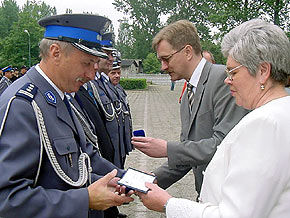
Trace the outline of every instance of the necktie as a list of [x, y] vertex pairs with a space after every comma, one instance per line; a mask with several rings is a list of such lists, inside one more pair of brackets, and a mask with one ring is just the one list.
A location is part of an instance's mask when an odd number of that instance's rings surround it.
[[194, 99], [194, 96], [193, 85], [192, 85], [189, 83], [187, 83], [187, 91], [189, 106], [190, 110], [191, 110]]
[[63, 100], [68, 110], [71, 117], [72, 119], [72, 109], [68, 100], [66, 96], [67, 95], [64, 95], [64, 99]]

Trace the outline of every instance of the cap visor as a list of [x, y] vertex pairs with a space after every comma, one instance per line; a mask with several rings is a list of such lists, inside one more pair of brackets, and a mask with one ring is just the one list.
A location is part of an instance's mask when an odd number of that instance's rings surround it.
[[108, 55], [106, 53], [98, 51], [98, 50], [94, 48], [90, 48], [81, 44], [75, 43], [71, 43], [73, 46], [82, 51], [87, 53], [101, 58], [108, 59]]
[[116, 49], [112, 47], [102, 47], [103, 50], [110, 51], [116, 51]]

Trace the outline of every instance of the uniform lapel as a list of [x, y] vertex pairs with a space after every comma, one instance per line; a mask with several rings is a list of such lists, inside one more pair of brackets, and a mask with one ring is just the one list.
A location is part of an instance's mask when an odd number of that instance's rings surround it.
[[48, 105], [55, 107], [57, 117], [71, 127], [75, 133], [77, 133], [76, 129], [68, 110], [64, 103], [57, 92], [40, 74], [34, 67], [29, 75], [30, 79], [31, 77], [32, 82], [38, 81], [37, 84], [41, 84], [42, 85], [38, 87], [38, 89], [43, 96], [46, 101]]

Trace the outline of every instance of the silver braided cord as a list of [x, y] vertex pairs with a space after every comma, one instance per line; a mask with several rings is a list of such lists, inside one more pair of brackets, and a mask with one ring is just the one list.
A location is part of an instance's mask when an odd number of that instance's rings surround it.
[[91, 129], [89, 124], [86, 119], [77, 109], [70, 101], [69, 103], [77, 118], [80, 122], [82, 127], [83, 127], [85, 134], [90, 143], [96, 148], [99, 155], [101, 156], [101, 155], [98, 143], [98, 139], [96, 135], [95, 135]]
[[[92, 170], [90, 162], [90, 157], [85, 153], [81, 152], [78, 162], [79, 173], [79, 177], [77, 181], [73, 181], [62, 169], [59, 163], [58, 162], [51, 145], [49, 138], [47, 134], [46, 128], [42, 114], [41, 110], [40, 109], [34, 100], [32, 102], [32, 106], [34, 110], [36, 117], [40, 136], [41, 144], [45, 148], [47, 155], [54, 170], [59, 177], [66, 183], [72, 186], [76, 187], [80, 187], [86, 184], [87, 180], [91, 183], [91, 175]], [[86, 166], [86, 159], [88, 164], [88, 169]]]
[[[9, 110], [12, 102], [16, 97], [17, 96], [13, 96], [8, 102], [7, 107], [5, 111], [3, 119], [1, 124], [0, 133], [0, 137], [1, 137], [3, 129], [4, 129], [4, 125], [5, 125]], [[42, 161], [42, 157], [43, 151], [42, 140], [41, 142], [40, 155], [39, 160], [41, 161], [39, 161], [37, 173], [34, 181], [34, 185], [32, 186], [35, 186], [37, 182], [39, 175]]]
[[114, 103], [111, 103], [111, 107], [113, 111], [112, 114], [107, 113], [107, 112], [104, 107], [102, 103], [98, 92], [95, 86], [92, 82], [93, 81], [89, 81], [90, 84], [92, 88], [93, 94], [95, 98], [99, 104], [105, 115], [106, 119], [106, 120], [110, 121], [114, 120], [115, 116], [115, 110], [113, 104]]

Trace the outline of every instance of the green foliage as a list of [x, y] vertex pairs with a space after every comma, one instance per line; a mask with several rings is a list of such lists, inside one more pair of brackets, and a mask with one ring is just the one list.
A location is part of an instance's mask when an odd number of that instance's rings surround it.
[[143, 89], [147, 88], [147, 86], [146, 79], [139, 79], [125, 78], [121, 78], [120, 83], [121, 86], [125, 89], [133, 90], [134, 89]]
[[[151, 44], [151, 40], [155, 35], [164, 25], [181, 19], [186, 19], [192, 21], [197, 27], [204, 49], [210, 50], [214, 55], [218, 63], [224, 63], [224, 60], [220, 53], [216, 50], [220, 45], [223, 36], [233, 28], [245, 21], [259, 17], [265, 19], [278, 25], [289, 35], [290, 29], [289, 13], [290, 9], [290, 0], [244, 0], [240, 1], [234, 0], [185, 0], [181, 1], [171, 0], [150, 0], [146, 1], [140, 0], [115, 0], [113, 4], [115, 5], [116, 9], [124, 13], [129, 16], [130, 22], [132, 19], [132, 24], [128, 24], [126, 29], [120, 29], [119, 33], [125, 30], [124, 34], [130, 37], [130, 43], [119, 50], [123, 53], [126, 50], [124, 57], [132, 59], [140, 58], [144, 59], [148, 53], [152, 53]], [[167, 19], [165, 23], [160, 22], [162, 17]], [[117, 45], [122, 47], [122, 41]]]
[[19, 12], [19, 8], [17, 5], [15, 0], [4, 0], [0, 8], [0, 38], [2, 38], [7, 37], [12, 28], [13, 23], [18, 21]]
[[155, 53], [149, 53], [144, 61], [143, 60], [144, 73], [150, 74], [151, 73], [155, 74], [160, 73], [161, 64], [157, 58]]
[[[118, 11], [121, 11], [127, 15], [129, 15], [130, 25], [127, 21], [126, 28], [120, 26], [119, 33], [123, 38], [126, 34], [127, 38], [132, 37], [128, 44], [128, 40], [125, 40], [125, 47], [119, 47], [122, 54], [125, 53], [124, 57], [134, 59], [145, 59], [148, 53], [152, 52], [151, 44], [153, 36], [159, 31], [162, 25], [161, 24], [162, 7], [160, 7], [160, 1], [152, 0], [142, 1], [144, 0], [115, 0], [113, 4]], [[129, 50], [130, 57], [127, 56]]]
[[202, 46], [202, 50], [206, 50], [210, 51], [213, 55], [216, 63], [219, 64], [224, 64], [226, 63], [226, 59], [223, 56], [221, 52], [221, 46], [220, 44], [216, 44], [211, 41], [207, 40], [205, 41], [201, 41]]
[[[31, 64], [33, 65], [39, 62], [39, 54], [38, 43], [42, 38], [44, 29], [38, 25], [38, 20], [44, 17], [56, 14], [56, 10], [55, 7], [51, 7], [42, 2], [37, 1], [33, 0], [34, 1], [27, 1], [24, 5], [22, 9], [18, 11], [17, 16], [17, 20], [12, 23], [9, 31], [7, 35], [0, 38], [0, 67], [3, 67], [9, 65], [20, 67], [22, 65], [29, 65], [29, 38], [30, 36], [31, 52]], [[28, 33], [23, 31], [27, 29]], [[8, 0], [10, 1], [16, 3], [12, 0]], [[3, 10], [3, 6], [1, 9], [0, 10]], [[17, 9], [19, 7], [16, 5]]]

